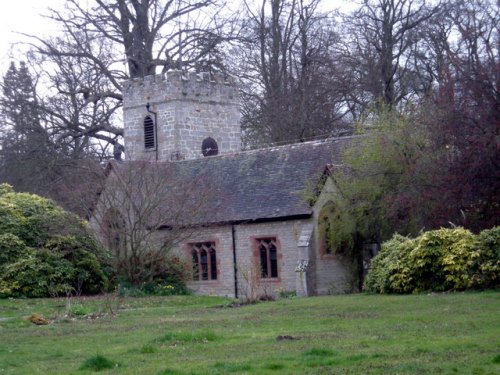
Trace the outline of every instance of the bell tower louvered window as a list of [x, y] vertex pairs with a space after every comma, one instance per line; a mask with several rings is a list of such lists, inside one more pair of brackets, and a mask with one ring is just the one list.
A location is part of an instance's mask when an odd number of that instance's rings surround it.
[[145, 149], [155, 149], [156, 147], [156, 138], [154, 122], [152, 118], [149, 115], [145, 117], [144, 122], [144, 145]]

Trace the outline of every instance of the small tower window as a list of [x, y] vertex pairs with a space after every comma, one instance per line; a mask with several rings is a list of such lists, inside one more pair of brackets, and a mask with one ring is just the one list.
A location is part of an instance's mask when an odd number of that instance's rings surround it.
[[153, 149], [156, 147], [155, 130], [154, 122], [151, 116], [147, 115], [144, 120], [144, 145], [145, 149]]
[[218, 147], [217, 143], [213, 138], [209, 137], [205, 139], [204, 139], [202, 143], [202, 152], [203, 156], [213, 156], [218, 154]]

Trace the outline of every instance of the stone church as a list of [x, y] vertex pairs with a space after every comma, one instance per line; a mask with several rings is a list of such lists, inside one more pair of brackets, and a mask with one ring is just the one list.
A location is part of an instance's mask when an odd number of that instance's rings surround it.
[[[250, 293], [273, 295], [280, 291], [293, 292], [300, 296], [349, 292], [357, 288], [357, 273], [353, 263], [339, 254], [327, 243], [324, 225], [332, 211], [331, 195], [335, 188], [329, 176], [330, 170], [341, 164], [342, 151], [355, 137], [336, 138], [247, 151], [242, 151], [238, 89], [236, 80], [231, 77], [170, 71], [164, 74], [128, 81], [123, 86], [123, 108], [126, 161], [114, 162], [115, 169], [134, 163], [156, 162], [172, 168], [168, 178], [176, 183], [188, 185], [191, 180], [211, 191], [205, 203], [203, 219], [189, 223], [197, 227], [173, 250], [192, 265], [193, 275], [188, 287], [198, 294], [242, 297]], [[312, 186], [319, 186], [313, 205], [306, 200], [303, 193]]]

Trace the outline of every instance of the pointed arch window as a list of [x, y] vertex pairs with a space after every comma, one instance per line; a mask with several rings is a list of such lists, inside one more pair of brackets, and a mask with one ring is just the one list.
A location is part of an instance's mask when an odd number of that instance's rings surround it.
[[206, 281], [217, 280], [217, 275], [218, 271], [217, 266], [217, 260], [215, 242], [202, 242], [190, 244], [191, 248], [191, 253], [193, 269], [193, 281]]
[[261, 278], [265, 279], [274, 278], [278, 278], [278, 256], [277, 249], [276, 238], [271, 238], [257, 239], [257, 245], [258, 255], [260, 259]]
[[145, 149], [155, 149], [156, 147], [156, 138], [155, 125], [153, 119], [150, 115], [147, 115], [144, 119], [144, 124], [143, 122], [144, 130], [144, 145]]

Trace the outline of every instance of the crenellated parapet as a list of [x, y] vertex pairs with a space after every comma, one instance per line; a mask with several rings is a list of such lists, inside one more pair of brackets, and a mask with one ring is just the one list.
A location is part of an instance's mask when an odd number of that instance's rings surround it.
[[123, 82], [122, 87], [125, 108], [144, 105], [147, 101], [151, 104], [173, 100], [184, 100], [188, 99], [201, 101], [234, 102], [237, 98], [238, 86], [239, 82], [237, 78], [228, 74], [201, 72], [203, 73], [190, 72], [186, 72], [178, 70], [171, 70], [164, 74], [151, 75], [143, 78], [136, 78]]

